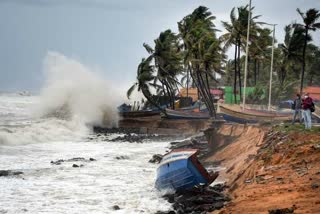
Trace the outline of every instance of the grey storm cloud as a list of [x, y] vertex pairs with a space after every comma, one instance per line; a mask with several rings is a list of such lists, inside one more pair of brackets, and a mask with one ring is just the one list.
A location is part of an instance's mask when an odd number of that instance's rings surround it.
[[47, 7], [75, 7], [90, 8], [108, 10], [116, 10], [120, 11], [133, 10], [144, 10], [143, 6], [144, 7], [148, 7], [148, 5], [151, 6], [150, 2], [142, 0], [133, 1], [117, 0], [63, 0], [0, 0], [0, 3], [15, 4], [20, 4], [32, 6]]

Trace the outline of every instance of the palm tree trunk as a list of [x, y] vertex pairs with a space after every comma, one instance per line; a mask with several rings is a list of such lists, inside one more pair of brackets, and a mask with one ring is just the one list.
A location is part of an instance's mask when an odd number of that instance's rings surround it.
[[160, 110], [163, 111], [163, 109], [161, 109], [161, 107], [155, 102], [153, 100], [150, 94], [151, 93], [146, 91], [146, 90], [143, 89], [141, 90], [144, 96], [149, 102]]
[[[162, 89], [164, 93], [165, 98], [166, 96], [169, 97], [169, 96], [166, 91], [164, 82], [162, 80], [158, 80], [160, 81], [162, 85]], [[168, 108], [168, 103], [166, 103], [166, 107]]]
[[257, 78], [259, 82], [260, 79], [260, 63], [258, 60], [257, 65]]
[[167, 91], [169, 102], [171, 106], [172, 109], [172, 101], [169, 88], [166, 81], [163, 81]]
[[239, 88], [240, 102], [241, 104], [242, 96], [242, 92], [241, 85], [242, 87], [241, 80], [241, 69], [240, 54], [240, 47], [241, 43], [240, 45], [240, 40], [238, 40], [238, 72], [239, 84]]
[[305, 56], [307, 44], [308, 31], [308, 27], [305, 27], [305, 31], [304, 44], [303, 51], [302, 62], [302, 66], [301, 81], [300, 90], [300, 94], [302, 94], [303, 90], [304, 77], [305, 69]]
[[214, 100], [211, 93], [210, 88], [208, 77], [208, 76], [207, 72], [205, 77], [206, 77], [207, 86], [209, 91], [210, 99], [210, 103], [212, 104], [213, 110], [213, 115], [215, 119], [216, 117], [216, 112], [214, 104]]
[[172, 103], [172, 109], [175, 109], [175, 97], [174, 90], [171, 84], [169, 82], [168, 85], [170, 91]]
[[187, 98], [189, 96], [188, 89], [189, 89], [188, 85], [189, 87], [189, 67], [188, 65], [187, 72], [187, 86], [186, 84], [187, 88]]
[[210, 106], [210, 102], [207, 92], [205, 90], [205, 85], [201, 74], [200, 71], [199, 65], [197, 65], [196, 72], [198, 83], [198, 91], [200, 91], [202, 98], [203, 98], [207, 108], [208, 108], [209, 113], [212, 118], [213, 115], [213, 110], [211, 104]]
[[254, 62], [254, 84], [256, 87], [257, 81], [257, 59], [255, 59]]
[[234, 64], [235, 64], [234, 67], [235, 65], [234, 70], [234, 88], [233, 86], [234, 90], [233, 88], [234, 97], [234, 101], [235, 105], [237, 103], [236, 96], [237, 98], [236, 93], [237, 77], [237, 46], [235, 43], [235, 49]]

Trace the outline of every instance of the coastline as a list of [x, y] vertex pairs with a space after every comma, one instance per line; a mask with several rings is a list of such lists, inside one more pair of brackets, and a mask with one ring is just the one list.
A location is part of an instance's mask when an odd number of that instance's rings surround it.
[[[203, 123], [200, 129], [194, 127], [188, 132], [189, 136], [197, 136], [181, 142], [172, 142], [170, 149], [179, 148], [195, 148], [200, 150], [199, 160], [206, 166], [210, 168], [219, 166], [222, 169], [216, 182], [225, 183], [221, 189], [222, 193], [221, 197], [226, 197], [212, 213], [216, 214], [237, 213], [314, 213], [320, 212], [320, 193], [319, 189], [320, 181], [320, 139], [318, 127], [305, 132], [302, 126], [293, 126], [284, 124], [275, 126], [267, 125], [217, 124], [213, 124], [207, 121], [207, 123]], [[174, 210], [167, 213], [198, 213], [205, 212], [209, 210], [196, 209], [189, 208], [183, 211], [176, 206]], [[184, 126], [174, 126], [178, 130], [188, 129], [188, 126], [192, 126], [192, 121], [188, 123], [184, 122], [175, 122]], [[174, 201], [170, 197], [166, 199], [175, 205]], [[190, 201], [190, 198], [186, 197], [184, 201]], [[204, 195], [198, 195], [199, 199]]]

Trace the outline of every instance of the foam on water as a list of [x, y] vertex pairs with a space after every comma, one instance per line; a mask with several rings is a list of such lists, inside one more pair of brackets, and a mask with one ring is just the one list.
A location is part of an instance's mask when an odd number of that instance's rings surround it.
[[114, 89], [111, 84], [98, 75], [96, 71], [76, 60], [67, 57], [55, 52], [49, 52], [44, 61], [44, 73], [46, 80], [39, 96], [22, 96], [21, 93], [13, 94], [0, 94], [0, 144], [19, 144], [68, 140], [76, 141], [80, 140], [90, 132], [93, 125], [97, 125], [107, 127], [116, 127], [118, 124], [118, 115], [116, 106], [122, 102], [118, 91]]
[[[20, 213], [24, 211], [28, 213], [111, 213], [154, 213], [159, 210], [167, 210], [170, 206], [159, 194], [154, 187], [155, 169], [158, 165], [147, 163], [154, 151], [160, 152], [164, 152], [166, 143], [154, 143], [150, 142], [145, 144], [106, 142], [55, 142], [53, 143], [33, 144], [14, 146], [8, 146], [4, 149], [0, 150], [0, 160], [4, 169], [16, 169], [24, 172], [24, 181], [21, 177], [7, 178], [0, 178], [1, 191], [0, 196], [1, 211], [9, 213]], [[73, 168], [71, 162], [66, 162], [59, 166], [49, 164], [51, 160], [66, 159], [75, 157], [95, 158], [97, 161], [82, 163], [86, 166], [79, 168]], [[117, 204], [122, 210], [115, 211], [111, 208]], [[128, 159], [120, 160], [116, 159], [117, 156], [126, 156]]]
[[[157, 165], [148, 162], [154, 153], [164, 153], [168, 143], [162, 143], [150, 142], [142, 144], [135, 143], [103, 142], [91, 131], [91, 125], [100, 125], [109, 127], [117, 125], [118, 119], [115, 106], [121, 102], [116, 98], [118, 93], [91, 69], [77, 61], [56, 53], [49, 53], [45, 60], [45, 73], [47, 80], [39, 96], [24, 96], [26, 93], [8, 94], [0, 94], [0, 170], [8, 169], [22, 171], [24, 175], [13, 177], [0, 177], [0, 213], [135, 213], [154, 213], [159, 210], [168, 210], [170, 206], [159, 194], [154, 187], [155, 174]], [[66, 162], [61, 165], [51, 165], [50, 160], [69, 159], [75, 157], [94, 158], [98, 161], [79, 163], [85, 166], [78, 168], [73, 168], [71, 162]], [[122, 209], [115, 211], [111, 208], [116, 204]], [[128, 159], [118, 160], [116, 156], [126, 156]], [[117, 136], [110, 136], [111, 139]]]

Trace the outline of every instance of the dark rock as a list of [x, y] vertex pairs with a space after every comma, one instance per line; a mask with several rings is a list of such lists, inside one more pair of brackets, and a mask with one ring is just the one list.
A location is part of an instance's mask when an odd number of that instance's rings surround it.
[[153, 157], [148, 161], [151, 163], [160, 163], [163, 157], [164, 156], [160, 154], [157, 154], [153, 155]]
[[77, 158], [72, 158], [67, 160], [68, 162], [77, 161], [86, 161], [86, 159], [81, 157], [75, 157]]
[[114, 210], [120, 210], [120, 207], [117, 205], [115, 205], [111, 208]]
[[317, 183], [313, 183], [311, 186], [312, 189], [316, 189], [320, 187], [319, 186]]
[[50, 163], [54, 165], [61, 165], [62, 162], [64, 162], [64, 160], [60, 159], [56, 161], [51, 161]]
[[76, 164], [73, 164], [72, 167], [77, 168], [80, 166]]
[[268, 211], [269, 213], [270, 214], [287, 214], [294, 213], [294, 207], [290, 208], [277, 209], [273, 209]]
[[[224, 184], [220, 184], [213, 187], [208, 187], [194, 188], [189, 190], [185, 190], [177, 191], [176, 193], [163, 196], [168, 202], [173, 204], [172, 206], [174, 209], [175, 213], [180, 214], [197, 213], [202, 213], [211, 212], [215, 210], [220, 209], [224, 206], [225, 202], [231, 200], [221, 192], [224, 188]], [[215, 191], [219, 189], [221, 191]]]
[[176, 214], [176, 212], [174, 211], [168, 211], [162, 212], [164, 211], [159, 211], [154, 214]]
[[130, 158], [127, 156], [118, 156], [116, 157], [115, 158], [115, 159], [120, 160], [125, 160]]
[[[96, 159], [92, 158], [86, 159], [82, 157], [75, 157], [77, 158], [65, 159], [67, 160], [61, 159], [60, 159], [56, 161], [51, 161], [50, 163], [54, 165], [60, 165], [65, 162], [87, 162], [96, 161]], [[74, 165], [76, 165], [75, 163]]]
[[8, 170], [0, 170], [0, 177], [3, 176], [13, 176], [22, 174], [24, 173], [20, 171]]

